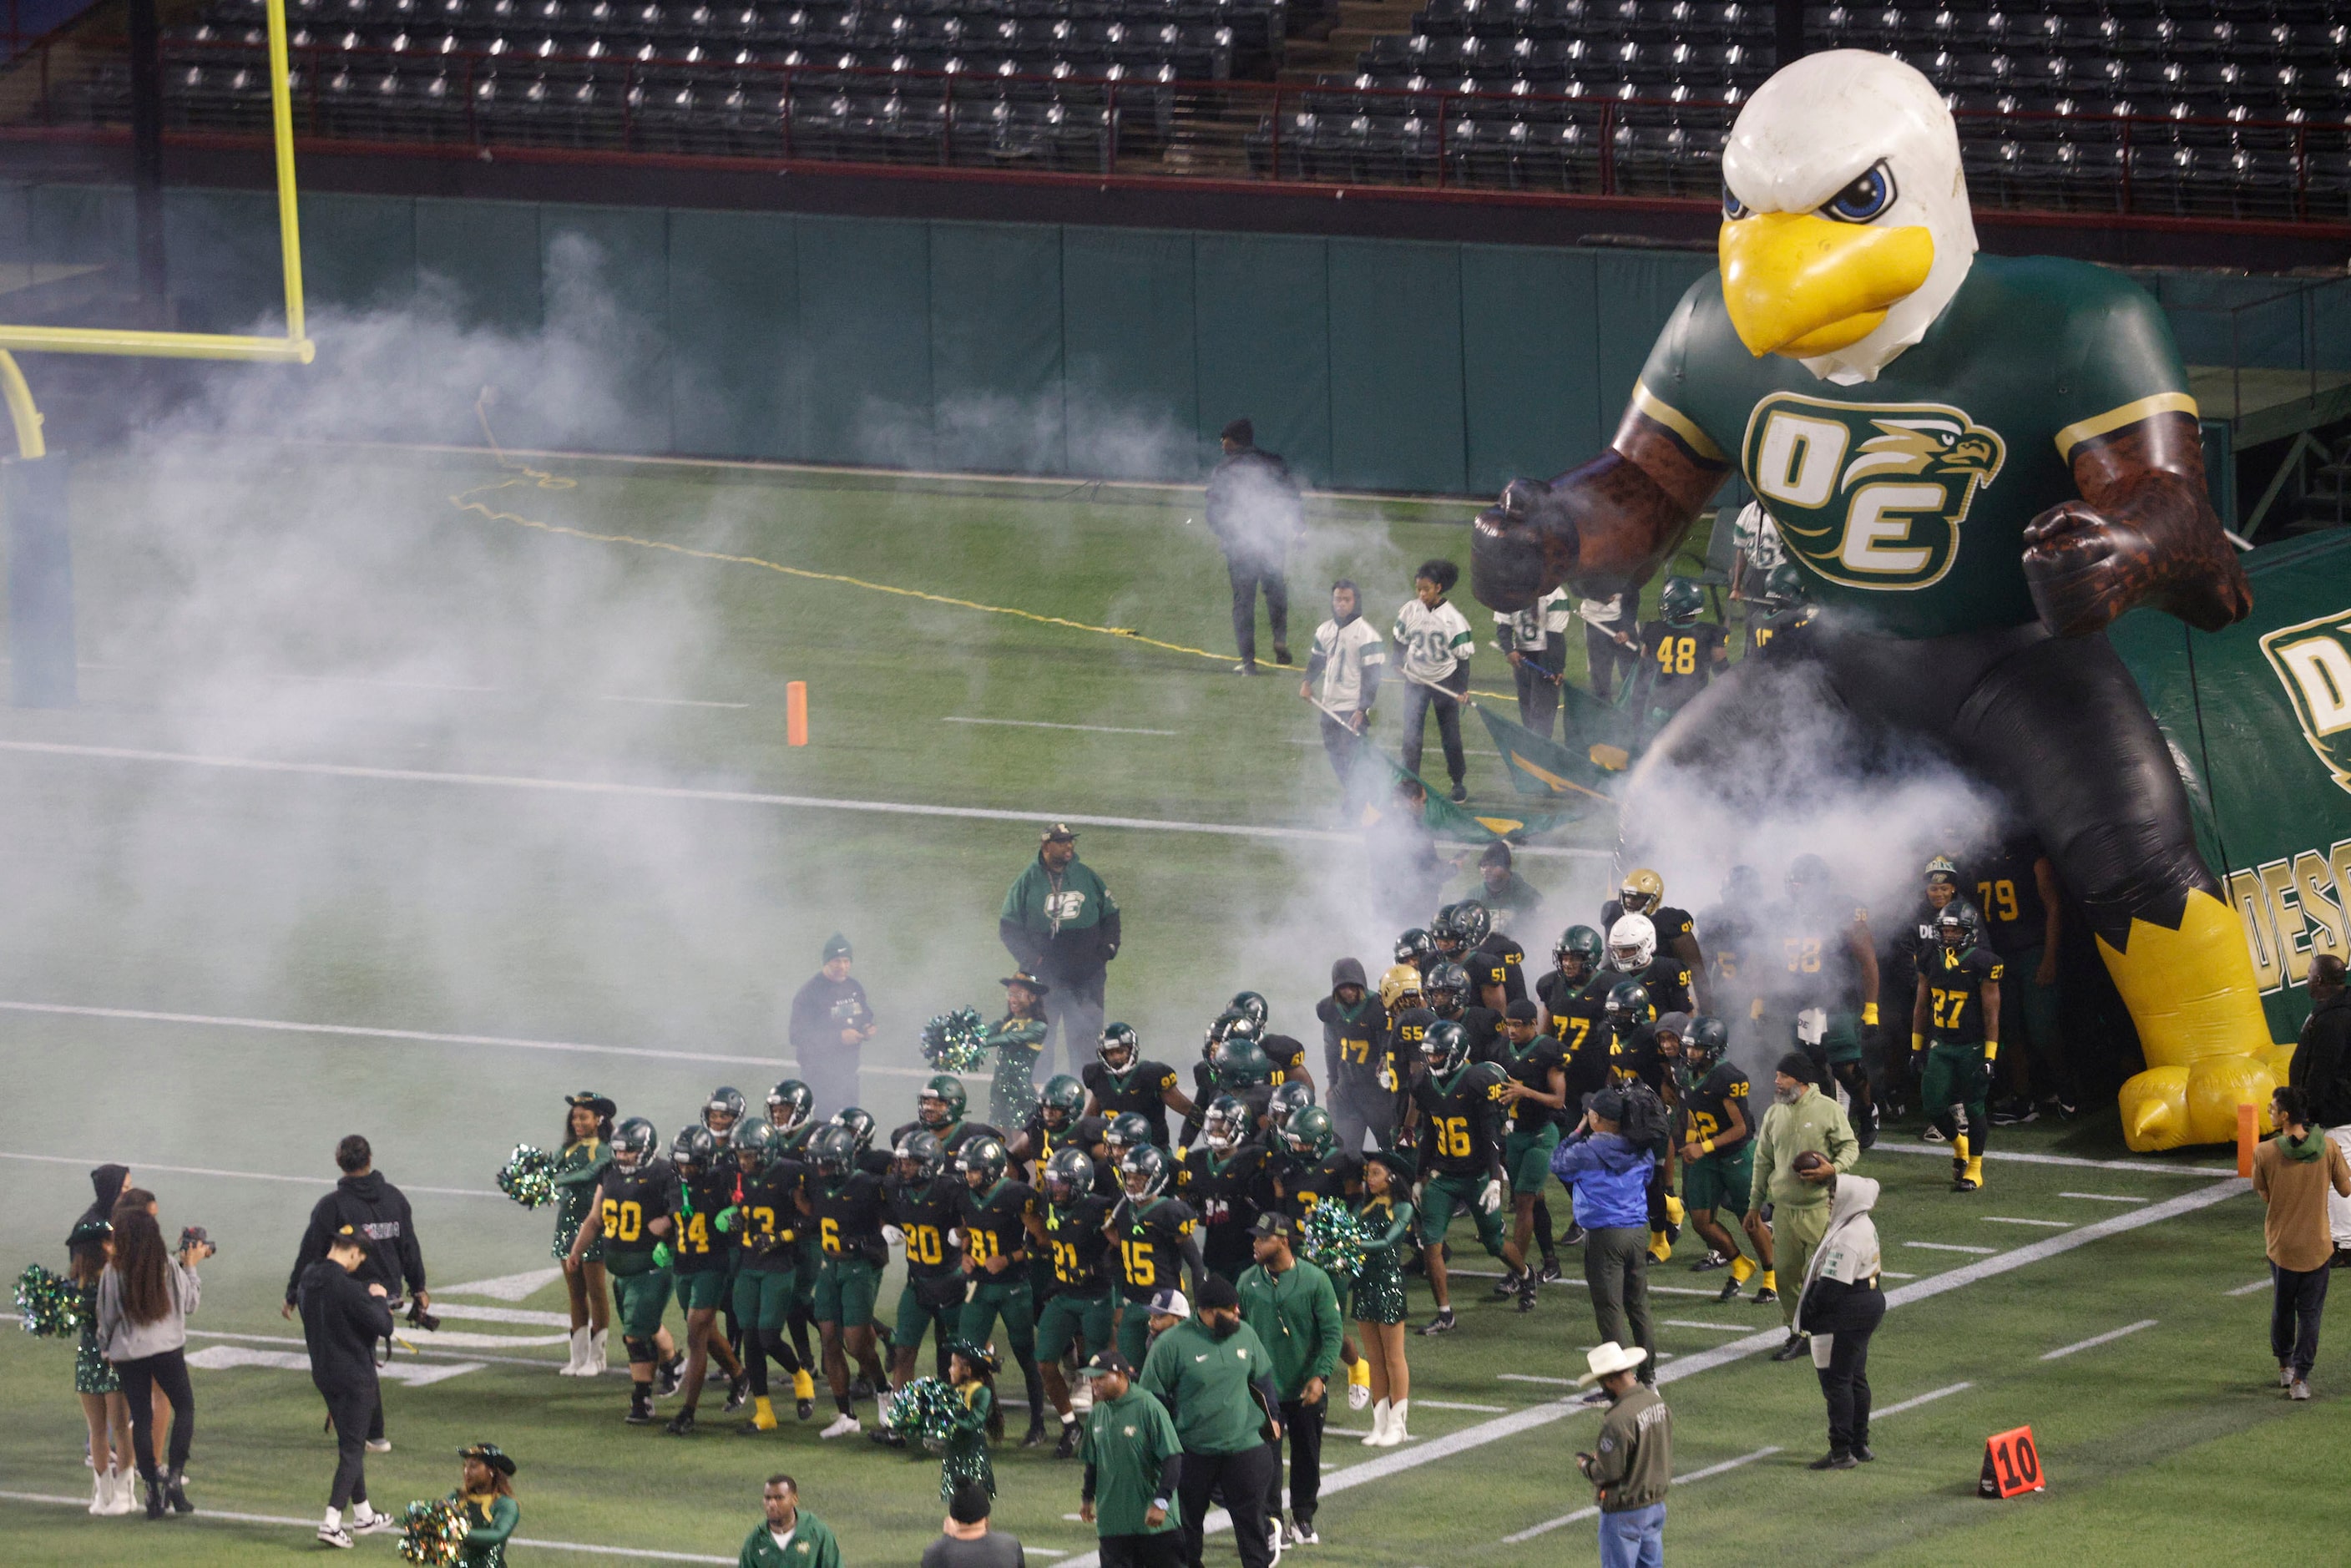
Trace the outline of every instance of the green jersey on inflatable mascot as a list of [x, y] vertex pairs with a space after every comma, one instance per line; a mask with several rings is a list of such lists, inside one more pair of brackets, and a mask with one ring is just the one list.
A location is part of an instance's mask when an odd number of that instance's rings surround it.
[[1696, 701], [1661, 735], [1625, 790], [1626, 843], [1638, 850], [1644, 783], [1678, 768], [1740, 808], [1760, 808], [1780, 781], [1710, 763], [1771, 726], [1801, 725], [1814, 703], [1882, 735], [1936, 748], [1998, 789], [2046, 847], [2095, 929], [2100, 952], [2136, 1021], [2148, 1066], [2121, 1091], [2126, 1137], [2138, 1150], [2232, 1138], [2241, 1100], [2265, 1110], [2277, 1072], [2242, 931], [2195, 845], [2188, 800], [2164, 739], [2103, 629], [2127, 610], [2153, 605], [2205, 632], [2227, 627], [2251, 611], [2251, 589], [2207, 497], [2195, 404], [2164, 318], [2152, 298], [2118, 274], [2073, 260], [1979, 256], [1953, 119], [1926, 77], [1891, 57], [1832, 50], [1780, 69], [1743, 109], [1726, 148], [1719, 271], [1691, 287], [1654, 346], [1609, 450], [1552, 482], [1516, 480], [1474, 526], [1473, 589], [1489, 608], [1517, 611], [1559, 585], [1637, 582], [1652, 575], [1736, 465], [1771, 515], [1821, 615]]

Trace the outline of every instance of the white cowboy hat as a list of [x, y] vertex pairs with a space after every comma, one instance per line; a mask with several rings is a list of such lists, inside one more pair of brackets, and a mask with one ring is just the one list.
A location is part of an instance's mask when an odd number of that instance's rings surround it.
[[1646, 1360], [1648, 1353], [1639, 1346], [1626, 1348], [1611, 1340], [1587, 1353], [1588, 1373], [1577, 1380], [1577, 1386], [1588, 1385], [1614, 1374], [1635, 1369]]

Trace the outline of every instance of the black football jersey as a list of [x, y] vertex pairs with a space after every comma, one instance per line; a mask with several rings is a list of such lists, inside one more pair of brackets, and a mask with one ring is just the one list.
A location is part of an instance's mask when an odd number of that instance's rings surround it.
[[1274, 1068], [1270, 1082], [1277, 1086], [1298, 1076], [1308, 1066], [1303, 1043], [1295, 1038], [1279, 1034], [1269, 1034], [1262, 1037], [1259, 1044]]
[[1029, 1153], [1022, 1164], [1032, 1167], [1037, 1174], [1031, 1181], [1041, 1180], [1042, 1168], [1055, 1152], [1071, 1145], [1075, 1134], [1074, 1121], [1066, 1121], [1058, 1129], [1047, 1124], [1045, 1108], [1040, 1105], [1030, 1112], [1023, 1128]]
[[1505, 1002], [1527, 999], [1528, 992], [1523, 974], [1524, 950], [1514, 939], [1499, 932], [1490, 934], [1476, 950], [1463, 956], [1474, 987], [1497, 986], [1503, 988]]
[[950, 1173], [923, 1182], [905, 1184], [893, 1176], [885, 1179], [885, 1216], [904, 1234], [903, 1247], [909, 1277], [935, 1278], [956, 1271], [959, 1260], [946, 1243], [947, 1233], [960, 1225], [966, 1186]]
[[[1635, 974], [1610, 969], [1604, 974], [1610, 987], [1627, 979], [1636, 982], [1647, 991], [1651, 1004], [1649, 1017], [1653, 1019], [1667, 1012], [1691, 1010], [1691, 972], [1687, 963], [1677, 956], [1660, 948], [1649, 965]], [[1607, 991], [1600, 992], [1604, 1002]]]
[[862, 1244], [880, 1239], [884, 1195], [882, 1178], [861, 1169], [840, 1178], [815, 1177], [807, 1184], [806, 1190], [820, 1249], [827, 1260], [859, 1257], [868, 1250]]
[[1428, 1073], [1414, 1088], [1414, 1100], [1419, 1113], [1425, 1170], [1455, 1177], [1484, 1177], [1499, 1167], [1499, 1086], [1505, 1078], [1501, 1069], [1490, 1061], [1468, 1063], [1447, 1081]]
[[1425, 1007], [1405, 1009], [1397, 1014], [1390, 1030], [1389, 1051], [1399, 1087], [1412, 1078], [1415, 1068], [1421, 1059], [1421, 1047], [1428, 1028], [1439, 1020], [1434, 1010]]
[[1667, 1076], [1665, 1060], [1659, 1052], [1654, 1023], [1641, 1022], [1629, 1030], [1611, 1031], [1610, 1065], [1613, 1072], [1618, 1080], [1638, 1080], [1663, 1095]]
[[653, 1233], [650, 1222], [672, 1218], [679, 1205], [680, 1186], [675, 1169], [668, 1161], [658, 1157], [640, 1163], [635, 1172], [623, 1171], [617, 1163], [608, 1167], [599, 1180], [598, 1197], [603, 1249], [626, 1258], [649, 1260], [655, 1247], [671, 1239]]
[[758, 1174], [741, 1177], [737, 1200], [737, 1231], [747, 1268], [792, 1268], [797, 1262], [794, 1245], [804, 1223], [798, 1200], [806, 1176], [806, 1168], [794, 1160], [777, 1160]]
[[1045, 1202], [1041, 1207], [1053, 1282], [1059, 1290], [1087, 1293], [1098, 1292], [1105, 1286], [1104, 1263], [1111, 1241], [1102, 1228], [1112, 1207], [1111, 1199], [1086, 1194], [1066, 1206]]
[[1733, 905], [1719, 905], [1706, 911], [1696, 925], [1698, 938], [1710, 977], [1735, 986], [1747, 982], [1757, 957], [1755, 947], [1756, 931], [1751, 913]]
[[1190, 1148], [1176, 1172], [1176, 1192], [1195, 1212], [1201, 1226], [1213, 1235], [1254, 1224], [1267, 1191], [1267, 1148], [1261, 1144], [1252, 1141], [1239, 1144], [1221, 1157], [1205, 1145]]
[[1179, 1086], [1176, 1069], [1155, 1061], [1138, 1060], [1123, 1073], [1114, 1074], [1100, 1061], [1084, 1065], [1081, 1078], [1105, 1121], [1125, 1113], [1142, 1114], [1151, 1125], [1153, 1142], [1164, 1147], [1169, 1144], [1165, 1094]]
[[1640, 626], [1642, 666], [1648, 679], [1648, 702], [1653, 706], [1677, 709], [1705, 688], [1713, 673], [1715, 656], [1728, 640], [1724, 627], [1713, 622], [1698, 622], [1683, 627], [1655, 621]]
[[983, 1266], [998, 1254], [1016, 1259], [1025, 1253], [1029, 1240], [1026, 1221], [1038, 1212], [1040, 1200], [1036, 1189], [1025, 1182], [1005, 1177], [985, 1194], [967, 1188], [963, 1215], [966, 1251], [974, 1262]]
[[1482, 1060], [1490, 1055], [1500, 1040], [1502, 1014], [1482, 1006], [1467, 1006], [1462, 1009], [1456, 1020], [1461, 1024], [1472, 1061]]
[[2004, 964], [1993, 952], [1980, 944], [1959, 955], [1938, 946], [1924, 951], [1920, 967], [1928, 1001], [1928, 1034], [1931, 1043], [1945, 1045], [1980, 1045], [1986, 1038], [1982, 986], [1988, 982], [1997, 985], [2003, 979]]
[[2034, 867], [2044, 852], [2036, 840], [2028, 838], [2005, 845], [1998, 856], [1968, 865], [1964, 887], [1970, 889], [1982, 921], [1984, 943], [1999, 953], [2021, 952], [2043, 946], [2046, 939], [2046, 908], [2040, 893]]
[[1280, 1176], [1280, 1200], [1284, 1210], [1294, 1222], [1301, 1222], [1318, 1203], [1345, 1199], [1352, 1189], [1360, 1189], [1364, 1162], [1360, 1155], [1334, 1148], [1331, 1153], [1312, 1161], [1290, 1160]]
[[1785, 905], [1780, 910], [1782, 919], [1772, 977], [1774, 988], [1792, 1007], [1822, 1007], [1833, 1011], [1851, 1010], [1858, 1006], [1860, 976], [1848, 940], [1855, 926], [1867, 922], [1866, 907], [1842, 894], [1832, 894], [1808, 905]]
[[1130, 1203], [1123, 1207], [1120, 1222], [1111, 1230], [1116, 1254], [1113, 1264], [1124, 1294], [1129, 1300], [1143, 1301], [1161, 1288], [1181, 1288], [1185, 1241], [1195, 1234], [1197, 1221], [1193, 1209], [1180, 1198], [1160, 1197], [1139, 1207]]
[[[1498, 1042], [1496, 1053], [1489, 1059], [1511, 1079], [1538, 1093], [1551, 1093], [1551, 1072], [1564, 1070], [1567, 1061], [1559, 1040], [1549, 1035], [1538, 1034], [1522, 1050], [1504, 1039]], [[1524, 1134], [1537, 1131], [1558, 1114], [1552, 1108], [1521, 1099], [1509, 1105], [1510, 1131]]]
[[1388, 1022], [1385, 1011], [1376, 994], [1367, 990], [1353, 1009], [1342, 1007], [1334, 998], [1324, 998], [1317, 1006], [1318, 1016], [1324, 1026], [1326, 1062], [1333, 1071], [1332, 1089], [1341, 1084], [1376, 1090], [1380, 1072], [1386, 1063]]
[[[1671, 952], [1679, 937], [1694, 934], [1695, 923], [1688, 912], [1678, 907], [1661, 905], [1646, 913], [1655, 929], [1657, 947], [1660, 954]], [[1599, 931], [1604, 942], [1614, 923], [1625, 914], [1620, 899], [1610, 899], [1604, 905]]]
[[1756, 1124], [1746, 1104], [1751, 1087], [1747, 1072], [1728, 1061], [1718, 1063], [1702, 1081], [1687, 1089], [1682, 1096], [1682, 1108], [1686, 1115], [1686, 1141], [1694, 1142], [1719, 1137], [1729, 1129], [1729, 1105], [1735, 1102], [1751, 1136]]
[[680, 1183], [680, 1207], [675, 1216], [676, 1228], [673, 1245], [676, 1269], [681, 1272], [700, 1272], [722, 1270], [727, 1266], [727, 1238], [715, 1228], [717, 1215], [734, 1201], [737, 1175], [731, 1166], [703, 1173]]

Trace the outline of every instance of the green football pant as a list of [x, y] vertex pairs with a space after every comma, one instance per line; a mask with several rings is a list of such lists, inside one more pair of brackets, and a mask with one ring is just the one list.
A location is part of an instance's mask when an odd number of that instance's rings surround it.
[[[977, 1345], [987, 1345], [999, 1314], [1003, 1320], [1009, 1345], [1019, 1360], [1033, 1359], [1035, 1338], [1035, 1317], [1029, 1283], [1009, 1268], [992, 1283], [983, 1275], [973, 1286], [957, 1322], [957, 1337]], [[1010, 1276], [1015, 1282], [999, 1282]]]
[[1442, 1243], [1457, 1210], [1466, 1211], [1474, 1221], [1479, 1241], [1489, 1255], [1500, 1257], [1506, 1238], [1501, 1210], [1488, 1214], [1479, 1207], [1478, 1198], [1486, 1184], [1486, 1177], [1430, 1176], [1424, 1186], [1421, 1238], [1424, 1248]]
[[1504, 1137], [1503, 1166], [1514, 1196], [1541, 1195], [1551, 1179], [1549, 1163], [1552, 1153], [1562, 1135], [1557, 1123], [1545, 1121], [1537, 1131], [1510, 1133]]
[[1750, 1137], [1730, 1152], [1708, 1155], [1682, 1166], [1685, 1208], [1691, 1211], [1726, 1210], [1735, 1213], [1742, 1211], [1752, 1186], [1753, 1140]]
[[779, 1334], [785, 1326], [796, 1284], [797, 1270], [788, 1269], [777, 1270], [747, 1269], [737, 1274], [734, 1282], [734, 1306], [738, 1322], [745, 1329]]
[[1040, 1363], [1058, 1363], [1070, 1350], [1073, 1341], [1081, 1341], [1088, 1355], [1109, 1348], [1113, 1336], [1113, 1301], [1108, 1291], [1089, 1295], [1065, 1291], [1049, 1298], [1040, 1315], [1034, 1343]]
[[1147, 1301], [1129, 1298], [1121, 1301], [1116, 1333], [1117, 1346], [1122, 1358], [1139, 1373], [1150, 1343]]
[[831, 1258], [824, 1260], [814, 1290], [814, 1316], [819, 1322], [833, 1322], [844, 1328], [863, 1328], [872, 1323], [881, 1275], [878, 1267], [859, 1258]]
[[963, 1303], [955, 1300], [935, 1307], [925, 1305], [911, 1282], [903, 1288], [890, 1342], [894, 1350], [912, 1350], [919, 1346], [926, 1330], [934, 1333], [935, 1342], [943, 1346], [956, 1333]]
[[1928, 1117], [1942, 1126], [1947, 1136], [1967, 1136], [1969, 1155], [1980, 1157], [1989, 1126], [1988, 1105], [1991, 1073], [1980, 1045], [1929, 1044], [1922, 1078], [1921, 1104]]
[[673, 1291], [673, 1276], [669, 1268], [655, 1268], [635, 1274], [610, 1276], [614, 1302], [615, 1323], [623, 1338], [651, 1341], [659, 1331]]
[[683, 1311], [716, 1310], [726, 1302], [729, 1282], [726, 1270], [722, 1266], [690, 1271], [677, 1270], [674, 1279], [677, 1302]]

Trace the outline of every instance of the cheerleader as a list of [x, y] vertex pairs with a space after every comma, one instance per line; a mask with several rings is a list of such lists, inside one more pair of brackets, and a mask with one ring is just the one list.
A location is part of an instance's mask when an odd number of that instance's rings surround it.
[[577, 1261], [569, 1256], [571, 1244], [594, 1205], [601, 1176], [611, 1161], [610, 1144], [616, 1108], [614, 1102], [590, 1090], [569, 1095], [565, 1133], [554, 1178], [557, 1213], [552, 1254], [562, 1265], [569, 1299], [571, 1357], [559, 1375], [588, 1377], [605, 1371], [610, 1308], [601, 1241], [592, 1242]]
[[1033, 1071], [1044, 1047], [1048, 1029], [1042, 999], [1050, 988], [1026, 971], [1005, 979], [1007, 1016], [987, 1029], [984, 1043], [997, 1054], [990, 1087], [990, 1122], [998, 1128], [1021, 1129], [1040, 1102]]
[[81, 1324], [75, 1362], [74, 1385], [88, 1426], [89, 1460], [94, 1478], [90, 1514], [104, 1516], [129, 1514], [135, 1505], [130, 1416], [117, 1374], [98, 1345], [97, 1302], [99, 1279], [110, 1256], [112, 1227], [107, 1219], [84, 1217], [68, 1235], [69, 1279], [80, 1291]]
[[1003, 1415], [994, 1391], [994, 1377], [1001, 1365], [991, 1348], [959, 1340], [950, 1346], [949, 1380], [961, 1402], [945, 1443], [940, 1490], [942, 1500], [951, 1500], [959, 1485], [977, 1485], [992, 1500], [997, 1491], [987, 1446], [990, 1437], [1000, 1441], [1004, 1435]]
[[1371, 1238], [1365, 1245], [1364, 1265], [1352, 1293], [1352, 1308], [1363, 1353], [1368, 1363], [1374, 1401], [1374, 1426], [1364, 1446], [1395, 1447], [1405, 1441], [1410, 1387], [1404, 1324], [1406, 1306], [1401, 1255], [1412, 1236], [1416, 1215], [1409, 1195], [1417, 1172], [1412, 1155], [1403, 1150], [1374, 1149], [1364, 1155], [1364, 1190], [1357, 1212]]
[[449, 1502], [461, 1503], [470, 1529], [457, 1550], [456, 1568], [505, 1568], [505, 1547], [519, 1522], [519, 1511], [510, 1480], [517, 1467], [495, 1443], [477, 1443], [459, 1451], [463, 1465], [460, 1488], [449, 1495]]

